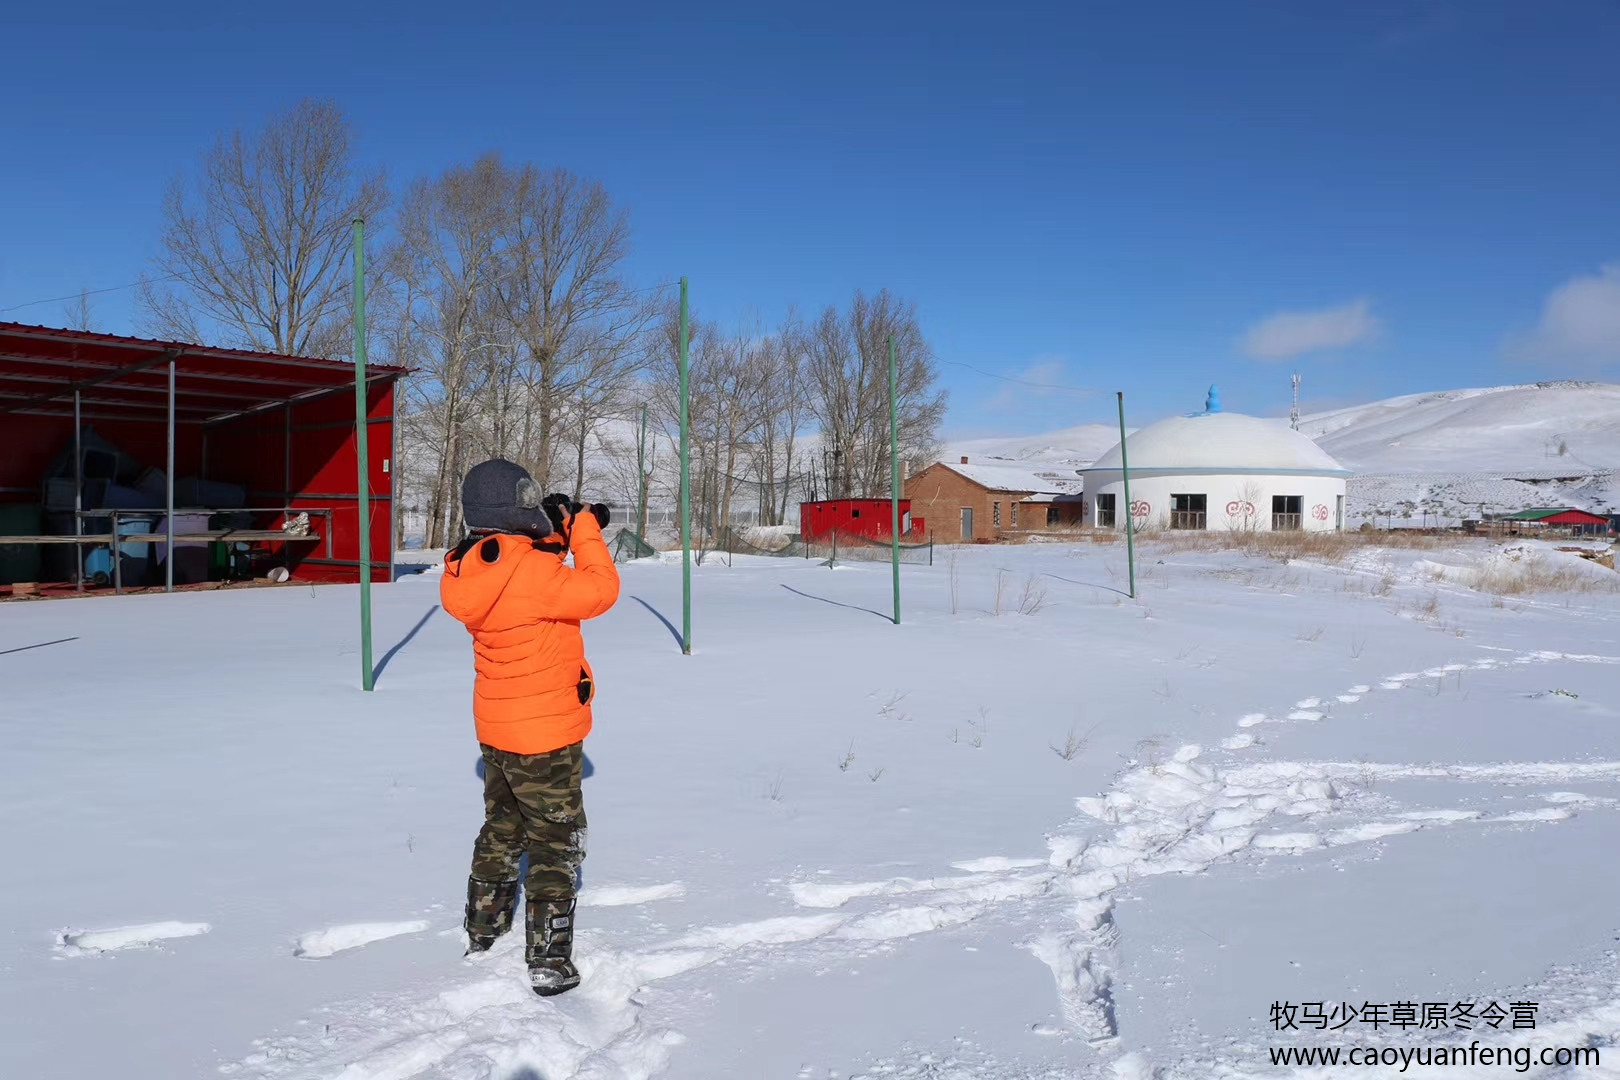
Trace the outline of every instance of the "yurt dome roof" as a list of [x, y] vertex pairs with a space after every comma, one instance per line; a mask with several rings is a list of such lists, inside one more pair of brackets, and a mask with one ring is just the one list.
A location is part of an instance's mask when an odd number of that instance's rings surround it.
[[[1146, 426], [1127, 437], [1129, 470], [1192, 473], [1240, 473], [1349, 475], [1349, 471], [1311, 440], [1282, 421], [1220, 411], [1219, 395], [1213, 386], [1204, 412], [1168, 418]], [[1082, 472], [1115, 471], [1121, 469], [1121, 449], [1117, 444]]]

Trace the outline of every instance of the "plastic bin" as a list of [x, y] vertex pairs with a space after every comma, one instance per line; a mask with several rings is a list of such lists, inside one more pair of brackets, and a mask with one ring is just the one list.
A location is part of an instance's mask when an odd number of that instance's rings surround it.
[[[153, 545], [145, 542], [119, 545], [120, 571], [118, 576], [125, 587], [133, 587], [145, 584], [152, 567], [151, 554]], [[96, 585], [109, 585], [115, 582], [111, 547], [98, 545], [87, 550], [85, 554], [85, 579]], [[153, 532], [153, 518], [124, 518], [120, 517], [118, 531], [119, 536], [145, 535]]]
[[[19, 582], [36, 582], [40, 580], [41, 550], [38, 545], [20, 544], [0, 544], [0, 584], [13, 584]], [[32, 504], [0, 504], [0, 535], [40, 535], [43, 516], [40, 507]]]
[[[207, 582], [209, 570], [208, 541], [175, 541], [173, 581], [176, 585]], [[176, 514], [174, 518], [174, 530], [176, 534], [205, 532], [209, 526], [209, 515]], [[166, 577], [167, 572], [163, 565], [168, 556], [166, 542], [160, 540], [152, 545], [159, 575]], [[149, 530], [154, 535], [166, 534], [165, 518], [158, 518]]]
[[246, 487], [218, 481], [202, 480], [195, 477], [182, 477], [175, 480], [175, 507], [221, 509], [239, 508], [246, 505]]

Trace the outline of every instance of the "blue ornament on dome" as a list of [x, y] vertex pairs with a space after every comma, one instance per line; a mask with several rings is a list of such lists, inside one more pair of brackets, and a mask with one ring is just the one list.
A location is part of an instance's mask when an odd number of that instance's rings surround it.
[[1204, 410], [1206, 414], [1218, 413], [1222, 411], [1218, 390], [1216, 386], [1212, 384], [1209, 389]]

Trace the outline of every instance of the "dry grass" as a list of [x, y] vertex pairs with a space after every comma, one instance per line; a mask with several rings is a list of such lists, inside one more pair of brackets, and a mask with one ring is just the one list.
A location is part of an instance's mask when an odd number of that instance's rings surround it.
[[1037, 575], [1031, 574], [1026, 579], [1019, 599], [1018, 610], [1021, 615], [1031, 616], [1036, 614], [1045, 606], [1047, 599], [1047, 589], [1045, 584]]
[[1470, 587], [1494, 597], [1493, 606], [1501, 606], [1501, 598], [1510, 595], [1544, 592], [1580, 593], [1587, 594], [1620, 593], [1620, 573], [1595, 573], [1582, 565], [1559, 565], [1545, 561], [1528, 559], [1516, 563], [1495, 565], [1484, 569]]
[[1452, 546], [1466, 538], [1453, 534], [1434, 534], [1411, 530], [1395, 530], [1388, 532], [1223, 531], [1212, 530], [1201, 532], [1159, 532], [1143, 536], [1179, 550], [1239, 551], [1252, 556], [1284, 561], [1295, 559], [1310, 559], [1331, 563], [1341, 562], [1356, 552], [1375, 548], [1417, 550], [1433, 550]]

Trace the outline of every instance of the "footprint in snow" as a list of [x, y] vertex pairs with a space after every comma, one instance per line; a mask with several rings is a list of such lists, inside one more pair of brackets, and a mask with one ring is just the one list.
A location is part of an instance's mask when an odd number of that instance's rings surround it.
[[1000, 856], [988, 856], [979, 858], [954, 862], [950, 865], [954, 868], [971, 873], [996, 873], [1019, 869], [1026, 869], [1047, 865], [1047, 859], [1037, 859]]
[[394, 937], [423, 932], [430, 927], [427, 920], [409, 920], [407, 921], [345, 924], [303, 934], [298, 939], [294, 949], [294, 956], [309, 959], [321, 959], [349, 950]]
[[1308, 697], [1295, 703], [1295, 709], [1312, 709], [1322, 704], [1321, 700], [1316, 697]]
[[680, 899], [685, 896], [684, 884], [679, 881], [645, 886], [627, 885], [613, 885], [589, 886], [582, 890], [578, 899], [579, 905], [585, 907], [604, 907], [629, 906], [655, 902]]
[[1299, 721], [1318, 721], [1323, 719], [1324, 713], [1313, 709], [1301, 709], [1293, 712], [1288, 715], [1288, 720]]
[[90, 956], [129, 949], [151, 947], [161, 941], [196, 936], [210, 932], [212, 925], [202, 922], [165, 921], [97, 930], [63, 931], [58, 934], [55, 947], [56, 951], [65, 956]]

